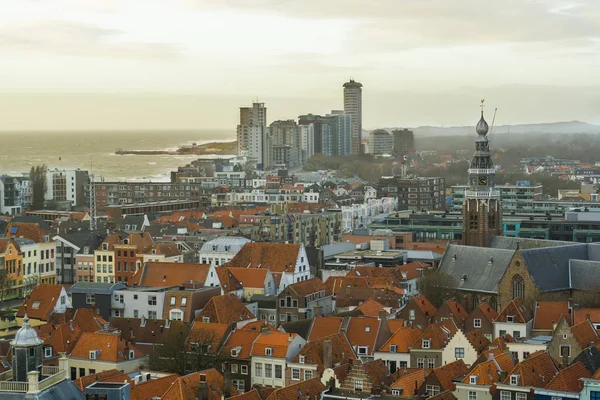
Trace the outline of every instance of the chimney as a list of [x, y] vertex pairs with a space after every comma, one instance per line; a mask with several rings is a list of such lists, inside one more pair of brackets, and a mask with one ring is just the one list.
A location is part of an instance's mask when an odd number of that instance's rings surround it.
[[198, 400], [209, 400], [208, 385], [207, 386], [206, 375], [202, 373], [199, 377], [200, 381], [199, 380], [198, 393]]
[[333, 366], [332, 357], [332, 341], [329, 339], [323, 342], [323, 362], [324, 368], [330, 368]]
[[223, 395], [226, 399], [227, 398], [231, 397], [232, 393], [231, 367], [230, 369], [229, 363], [225, 363], [225, 369], [223, 375], [224, 379], [223, 390]]
[[591, 317], [589, 313], [587, 313], [586, 316], [586, 320], [590, 322], [591, 322], [591, 318], [590, 320]]

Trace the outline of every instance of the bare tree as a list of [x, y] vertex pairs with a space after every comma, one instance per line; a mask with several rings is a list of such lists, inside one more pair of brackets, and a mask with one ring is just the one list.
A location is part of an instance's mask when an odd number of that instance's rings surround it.
[[429, 269], [424, 271], [424, 275], [418, 281], [417, 286], [420, 294], [426, 297], [434, 306], [439, 308], [446, 300], [456, 297], [458, 293], [456, 283], [453, 277], [438, 270]]
[[6, 269], [0, 269], [0, 309], [2, 309], [2, 305], [3, 306], [5, 293], [9, 286], [9, 278]]
[[31, 208], [35, 210], [43, 209], [45, 201], [45, 194], [47, 190], [46, 165], [37, 165], [32, 167], [30, 171], [30, 179], [32, 190], [32, 197]]

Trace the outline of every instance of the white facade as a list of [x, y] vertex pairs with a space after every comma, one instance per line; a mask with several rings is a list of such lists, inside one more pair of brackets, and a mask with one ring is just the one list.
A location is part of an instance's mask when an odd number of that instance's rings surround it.
[[446, 365], [459, 359], [463, 359], [468, 368], [477, 360], [478, 356], [477, 352], [473, 347], [461, 330], [458, 330], [451, 339], [442, 351], [442, 365]]
[[64, 287], [61, 287], [61, 292], [54, 306], [53, 313], [65, 313], [69, 308], [73, 308], [71, 301]]
[[[284, 387], [286, 380], [286, 370], [289, 362], [290, 364], [307, 342], [300, 336], [296, 335], [289, 343], [285, 358], [274, 357], [265, 355], [265, 356], [252, 355], [251, 367], [252, 385], [257, 385], [275, 387]], [[271, 365], [272, 376], [267, 378], [266, 373], [268, 368], [267, 365]], [[281, 375], [276, 376], [276, 370], [281, 367]], [[257, 367], [262, 372], [257, 375]]]
[[22, 177], [0, 176], [0, 214], [16, 215], [20, 214], [31, 202], [31, 186], [28, 177]]
[[232, 259], [246, 243], [251, 242], [251, 240], [241, 237], [220, 237], [209, 241], [204, 244], [203, 245], [199, 252], [199, 259], [201, 264], [208, 264], [212, 266], [220, 266], [224, 265]]
[[211, 203], [214, 205], [229, 205], [242, 203], [255, 202], [271, 204], [279, 204], [291, 202], [295, 203], [299, 202], [318, 203], [320, 197], [319, 193], [303, 193], [302, 189], [298, 188], [291, 190], [269, 190], [268, 193], [265, 189], [259, 188], [254, 188], [251, 190], [236, 192], [235, 191], [226, 193], [224, 199], [219, 200], [219, 195], [215, 194], [211, 194]]
[[307, 160], [314, 155], [314, 124], [307, 125], [300, 125], [296, 127], [299, 131], [301, 143], [301, 159], [300, 161], [302, 165], [305, 165]]
[[538, 336], [533, 338], [529, 338], [521, 341], [507, 343], [507, 348], [513, 355], [516, 354], [519, 359], [514, 362], [522, 361], [532, 354], [537, 351], [547, 351], [547, 344], [551, 341], [552, 337], [550, 336]]
[[521, 323], [516, 323], [497, 321], [493, 321], [494, 329], [494, 339], [506, 333], [511, 335], [515, 339], [519, 338], [523, 338], [531, 336], [531, 332], [533, 324], [533, 319], [525, 324]]
[[410, 362], [410, 353], [390, 352], [385, 352], [376, 351], [374, 354], [374, 360], [380, 359], [384, 361], [390, 373], [394, 372], [398, 369], [406, 367], [411, 367]]
[[77, 188], [88, 183], [87, 180], [82, 182], [83, 176], [87, 177], [87, 173], [80, 170], [63, 170], [56, 169], [52, 170], [48, 170], [46, 175], [47, 183], [47, 189], [45, 195], [45, 200], [50, 201], [61, 197], [64, 195], [66, 201], [70, 201], [73, 206], [79, 205], [77, 203]]
[[491, 400], [492, 398], [490, 391], [491, 385], [481, 385], [462, 383], [456, 383], [456, 389], [453, 393], [457, 400]]
[[363, 226], [367, 226], [373, 222], [376, 218], [382, 218], [397, 209], [398, 201], [397, 197], [386, 197], [378, 199], [370, 199], [363, 204], [354, 204], [350, 206], [342, 206], [342, 230], [347, 232], [355, 229], [362, 225]]
[[127, 289], [115, 290], [111, 300], [111, 304], [113, 311], [113, 317], [137, 318], [161, 319], [163, 315], [165, 300], [166, 288], [161, 288], [156, 290], [141, 288], [135, 289]]
[[266, 135], [268, 130], [266, 120], [266, 115], [267, 109], [263, 103], [253, 103], [252, 107], [244, 107], [240, 108], [240, 123], [237, 127], [238, 151], [238, 156], [245, 156], [254, 164], [264, 165], [264, 155], [267, 151], [266, 146]]

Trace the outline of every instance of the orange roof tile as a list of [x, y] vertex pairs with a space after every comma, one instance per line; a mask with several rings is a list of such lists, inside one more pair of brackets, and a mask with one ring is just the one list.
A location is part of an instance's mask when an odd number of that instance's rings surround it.
[[196, 343], [205, 344], [211, 343], [208, 353], [215, 354], [219, 349], [220, 344], [229, 329], [229, 324], [217, 323], [208, 323], [195, 321], [193, 324], [187, 339], [187, 343], [190, 344]]
[[593, 345], [599, 341], [598, 333], [594, 328], [590, 321], [584, 319], [584, 321], [571, 327], [571, 331], [574, 336], [582, 348], [586, 348]]
[[298, 400], [298, 398], [305, 400], [319, 400], [321, 397], [321, 393], [328, 389], [321, 381], [322, 380], [318, 377], [307, 380], [275, 390], [266, 400]]
[[418, 369], [420, 370], [410, 372], [402, 376], [391, 385], [391, 390], [401, 390], [400, 397], [414, 397], [417, 391], [421, 386], [425, 379], [425, 369]]
[[201, 312], [196, 316], [196, 321], [203, 321], [204, 318], [208, 318], [210, 322], [215, 322], [225, 324], [235, 323], [256, 318], [251, 311], [242, 303], [236, 295], [232, 293], [229, 293], [224, 295], [212, 297]]
[[158, 397], [160, 398], [180, 376], [176, 374], [172, 374], [167, 376], [161, 377], [133, 385], [130, 390], [130, 400], [146, 400]]
[[128, 286], [153, 287], [157, 287], [180, 286], [182, 283], [191, 281], [205, 283], [210, 267], [206, 264], [183, 263], [169, 262], [147, 262], [136, 272]]
[[332, 363], [331, 367], [338, 364], [348, 362], [349, 359], [358, 360], [345, 334], [341, 332], [333, 335], [307, 342], [306, 344], [295, 357], [293, 362], [299, 363], [302, 355], [304, 358], [304, 364], [308, 364], [317, 365], [317, 371], [321, 374], [325, 368], [324, 363], [325, 353], [325, 342], [327, 341], [331, 342], [332, 356]]
[[465, 336], [470, 343], [477, 352], [479, 354], [488, 348], [491, 343], [479, 329], [468, 332]]
[[19, 309], [17, 313], [17, 317], [23, 317], [27, 313], [28, 317], [32, 319], [36, 319], [44, 321], [48, 321], [53, 313], [54, 308], [59, 300], [63, 287], [62, 285], [56, 284], [38, 284], [29, 295], [26, 299], [24, 303]]
[[242, 284], [231, 271], [229, 268], [221, 267], [215, 269], [222, 289], [224, 293], [228, 293], [241, 290], [245, 287]]
[[206, 383], [208, 394], [208, 400], [221, 400], [221, 397], [224, 392], [224, 380], [222, 375], [213, 368], [208, 370], [201, 371], [186, 375], [178, 378], [163, 395], [161, 400], [185, 400], [197, 398], [199, 388], [201, 384], [201, 380]]
[[285, 358], [291, 339], [295, 338], [298, 334], [292, 333], [289, 334], [277, 331], [275, 332], [264, 332], [259, 335], [255, 341], [251, 351], [252, 356], [265, 356], [265, 348], [272, 348], [272, 357]]
[[390, 338], [378, 351], [383, 352], [390, 352], [390, 346], [395, 344], [396, 348], [396, 353], [408, 353], [409, 349], [416, 340], [421, 336], [423, 332], [417, 327], [413, 327], [405, 326], [395, 331]]
[[477, 376], [477, 385], [491, 385], [501, 381], [501, 373], [503, 372], [507, 373], [514, 368], [514, 362], [508, 353], [503, 352], [487, 361], [481, 363], [475, 366], [463, 380], [462, 383], [470, 383], [470, 376]]
[[42, 229], [38, 223], [12, 222], [7, 225], [6, 229], [5, 236], [11, 238], [22, 238], [29, 239], [37, 243], [43, 243], [47, 241], [43, 237], [50, 234], [43, 229]]
[[130, 343], [124, 340], [117, 335], [110, 333], [96, 333], [84, 332], [75, 345], [70, 355], [73, 358], [90, 359], [90, 351], [99, 350], [99, 353], [96, 359], [101, 361], [118, 362], [129, 360], [129, 355], [127, 350], [133, 350], [135, 359], [146, 355]]
[[264, 268], [242, 268], [224, 267], [220, 267], [216, 269], [218, 270], [224, 268], [231, 272], [244, 288], [264, 288], [269, 270]]
[[600, 308], [582, 308], [580, 309], [575, 309], [574, 314], [574, 324], [577, 324], [587, 319], [588, 314], [591, 321], [596, 322], [600, 321]]
[[486, 319], [491, 323], [495, 320], [497, 319], [498, 315], [497, 311], [488, 304], [486, 303], [483, 303], [479, 304], [477, 308], [478, 308]]
[[382, 310], [386, 315], [390, 314], [384, 310], [384, 306], [380, 303], [370, 298], [356, 308], [365, 316], [378, 316]]
[[429, 349], [444, 349], [452, 337], [457, 331], [458, 329], [455, 323], [452, 319], [446, 320], [429, 325], [411, 346], [411, 348], [419, 349], [423, 348], [423, 340], [429, 340]]
[[567, 392], [580, 392], [583, 388], [582, 378], [591, 378], [591, 374], [582, 362], [577, 362], [558, 372], [546, 387], [546, 389]]
[[280, 272], [293, 271], [296, 265], [298, 259], [301, 246], [296, 244], [287, 244], [259, 242], [261, 243], [246, 243], [226, 266], [237, 268], [259, 267], [264, 268], [269, 268], [275, 272]]
[[236, 357], [242, 359], [249, 359], [254, 342], [261, 332], [260, 330], [251, 330], [237, 329], [231, 333], [220, 352], [221, 357], [230, 357], [232, 349], [236, 349]]
[[438, 379], [443, 390], [449, 390], [453, 391], [455, 388], [454, 379], [464, 376], [470, 371], [462, 359], [456, 361], [449, 363], [441, 367], [433, 369], [431, 373], [435, 375]]
[[59, 353], [70, 353], [84, 331], [75, 324], [62, 324], [57, 326], [55, 331], [53, 332], [48, 341], [52, 346], [54, 352]]
[[343, 322], [343, 318], [337, 317], [324, 317], [318, 316], [313, 319], [308, 337], [308, 341], [317, 339], [332, 335], [339, 332]]
[[545, 351], [539, 351], [532, 354], [526, 359], [517, 364], [509, 373], [504, 382], [506, 384], [510, 384], [510, 375], [519, 375], [519, 386], [531, 386], [535, 388], [544, 388], [558, 372], [558, 368], [556, 363]]
[[106, 244], [108, 245], [108, 251], [110, 251], [114, 250], [114, 246], [115, 244], [119, 244], [121, 240], [121, 236], [117, 233], [113, 233], [105, 237], [105, 238], [102, 243], [101, 243], [97, 249], [98, 250], [103, 251], [103, 247], [105, 243]]
[[450, 390], [446, 390], [435, 396], [429, 397], [428, 400], [457, 400], [456, 396]]
[[289, 290], [291, 290], [297, 295], [301, 297], [306, 296], [310, 294], [322, 291], [326, 291], [326, 287], [320, 279], [316, 277], [310, 279], [295, 283], [288, 286]]
[[406, 325], [407, 325], [405, 320], [401, 319], [388, 319], [388, 325], [390, 329], [391, 333], [393, 333], [400, 329]]
[[468, 314], [462, 305], [455, 299], [448, 299], [439, 309], [443, 308], [447, 309], [449, 313], [449, 316], [453, 317], [458, 326], [462, 326], [465, 320], [468, 316]]
[[350, 317], [346, 333], [346, 334], [350, 342], [353, 346], [368, 346], [368, 353], [376, 352], [375, 345], [380, 325], [380, 320], [376, 317]]
[[410, 301], [417, 305], [420, 308], [424, 315], [431, 317], [432, 317], [436, 316], [437, 310], [433, 304], [424, 296], [423, 295], [419, 295], [412, 298]]
[[73, 317], [73, 321], [75, 325], [76, 325], [84, 331], [89, 332], [95, 332], [102, 329], [109, 323], [105, 320], [92, 309], [82, 308], [76, 309]]
[[567, 324], [572, 325], [572, 316], [571, 309], [568, 302], [549, 302], [545, 301], [536, 303], [536, 308], [534, 312], [534, 324], [533, 329], [538, 330], [543, 330], [554, 331], [554, 324], [557, 324], [564, 315]]
[[526, 323], [532, 319], [533, 315], [530, 309], [524, 302], [521, 298], [517, 298], [510, 301], [498, 316], [496, 320], [504, 322], [506, 321], [507, 316], [514, 316], [514, 323]]
[[266, 328], [271, 331], [275, 331], [277, 330], [274, 326], [269, 323], [264, 323], [267, 321], [261, 320], [257, 321], [255, 321], [247, 323], [243, 327], [238, 329], [244, 330], [257, 331], [262, 331], [262, 329]]

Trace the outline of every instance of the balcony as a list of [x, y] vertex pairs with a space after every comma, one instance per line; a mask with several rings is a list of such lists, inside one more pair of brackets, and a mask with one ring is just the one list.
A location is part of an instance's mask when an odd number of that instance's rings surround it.
[[124, 309], [125, 307], [124, 302], [113, 302], [112, 307], [114, 309]]
[[39, 380], [37, 372], [33, 371], [28, 374], [28, 382], [18, 382], [12, 381], [13, 377], [12, 369], [0, 374], [0, 392], [23, 393], [38, 393], [67, 379], [67, 371], [58, 367], [54, 367], [42, 366], [42, 380]]
[[480, 191], [465, 190], [465, 198], [485, 199], [488, 198], [496, 199], [500, 199], [500, 194], [498, 190]]

